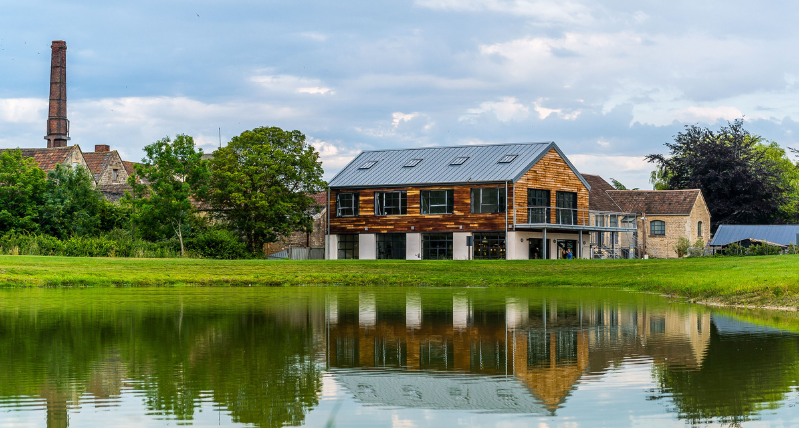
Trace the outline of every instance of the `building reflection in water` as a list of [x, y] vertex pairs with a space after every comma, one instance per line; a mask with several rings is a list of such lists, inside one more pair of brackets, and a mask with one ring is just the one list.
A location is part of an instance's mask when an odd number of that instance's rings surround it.
[[398, 406], [554, 414], [567, 398], [583, 376], [602, 373], [626, 358], [648, 358], [657, 364], [695, 370], [701, 366], [710, 341], [710, 312], [662, 307], [628, 306], [606, 303], [561, 302], [555, 299], [532, 300], [521, 298], [506, 298], [504, 302], [484, 303], [465, 294], [454, 294], [450, 300], [427, 300], [417, 292], [409, 292], [403, 301], [379, 301], [373, 293], [361, 292], [355, 302], [351, 295], [340, 301], [334, 293], [327, 296], [327, 335], [325, 361], [336, 380], [364, 403]]

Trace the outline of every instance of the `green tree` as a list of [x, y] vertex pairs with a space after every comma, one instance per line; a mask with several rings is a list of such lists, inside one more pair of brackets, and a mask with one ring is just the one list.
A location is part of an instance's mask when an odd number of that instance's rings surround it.
[[126, 199], [133, 208], [131, 215], [134, 222], [144, 234], [154, 237], [176, 236], [180, 242], [181, 256], [185, 255], [184, 239], [195, 211], [191, 198], [200, 198], [207, 190], [208, 171], [206, 163], [202, 158], [202, 150], [196, 150], [192, 137], [180, 133], [172, 142], [168, 136], [143, 148], [146, 155], [141, 164], [135, 165], [137, 175], [144, 181], [139, 183], [133, 176], [127, 181], [133, 188], [133, 195], [126, 195]]
[[322, 180], [323, 172], [318, 154], [312, 146], [306, 144], [304, 135], [298, 131], [285, 131], [276, 127], [263, 127], [244, 132], [231, 140], [227, 146], [216, 151], [210, 163], [211, 175], [209, 201], [214, 208], [224, 214], [230, 225], [245, 235], [249, 249], [258, 253], [266, 242], [274, 242], [280, 236], [299, 230], [310, 231], [312, 227], [312, 215], [311, 210], [315, 203], [309, 195], [324, 190], [327, 184]]
[[38, 232], [39, 210], [42, 200], [42, 194], [45, 187], [45, 173], [37, 167], [33, 160], [23, 157], [21, 150], [5, 150], [0, 153], [0, 234], [10, 232]]
[[771, 149], [764, 149], [761, 144], [762, 137], [750, 134], [743, 127], [743, 120], [736, 120], [716, 132], [694, 125], [686, 127], [685, 131], [678, 134], [673, 143], [666, 143], [670, 154], [654, 154], [646, 156], [647, 161], [657, 164], [660, 177], [667, 185], [667, 189], [701, 189], [715, 226], [722, 224], [770, 224], [784, 222], [784, 207], [790, 203], [790, 188], [783, 169], [772, 157]]
[[62, 239], [75, 235], [79, 236], [96, 234], [101, 228], [103, 216], [105, 210], [103, 196], [95, 189], [93, 177], [89, 171], [82, 167], [71, 168], [60, 165], [48, 173], [41, 212], [40, 221], [41, 229], [44, 233]]

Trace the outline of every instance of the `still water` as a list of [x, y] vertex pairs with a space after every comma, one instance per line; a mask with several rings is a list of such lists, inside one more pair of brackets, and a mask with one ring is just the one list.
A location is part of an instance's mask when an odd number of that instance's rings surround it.
[[189, 426], [435, 427], [464, 426], [502, 427], [687, 426], [799, 426], [799, 334], [799, 322], [793, 314], [736, 312], [683, 304], [652, 295], [589, 289], [545, 289], [309, 288], [0, 290], [0, 427], [90, 427]]

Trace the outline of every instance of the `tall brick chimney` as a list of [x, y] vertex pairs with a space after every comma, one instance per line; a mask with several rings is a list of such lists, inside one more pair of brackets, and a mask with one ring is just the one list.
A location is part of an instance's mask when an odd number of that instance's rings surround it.
[[50, 90], [48, 119], [47, 124], [47, 136], [43, 137], [47, 140], [47, 148], [58, 147], [65, 147], [70, 139], [69, 134], [69, 122], [67, 118], [66, 63], [66, 43], [63, 41], [53, 41], [52, 46]]

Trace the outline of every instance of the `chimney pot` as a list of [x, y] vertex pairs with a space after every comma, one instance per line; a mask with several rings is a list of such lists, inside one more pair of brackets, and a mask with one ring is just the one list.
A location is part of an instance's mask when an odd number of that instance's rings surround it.
[[95, 145], [95, 152], [109, 152], [110, 150], [110, 146], [108, 145]]

